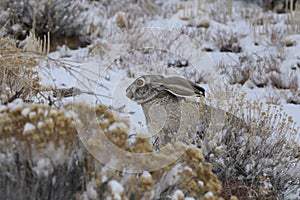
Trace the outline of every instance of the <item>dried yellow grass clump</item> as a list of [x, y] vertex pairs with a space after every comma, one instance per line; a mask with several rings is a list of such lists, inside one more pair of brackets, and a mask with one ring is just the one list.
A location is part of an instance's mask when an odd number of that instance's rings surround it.
[[36, 95], [38, 88], [40, 88], [40, 79], [37, 70], [33, 68], [38, 65], [37, 60], [35, 56], [29, 55], [23, 52], [17, 48], [15, 42], [8, 38], [2, 38], [0, 41], [0, 103], [5, 103], [15, 94], [23, 89], [22, 93], [22, 97], [24, 100], [28, 98]]

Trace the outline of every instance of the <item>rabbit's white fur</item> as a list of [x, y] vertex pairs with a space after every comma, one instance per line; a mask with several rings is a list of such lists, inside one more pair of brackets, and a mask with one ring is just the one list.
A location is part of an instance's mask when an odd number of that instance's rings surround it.
[[194, 98], [188, 98], [186, 97], [199, 96], [204, 96], [205, 90], [194, 83], [179, 77], [172, 77], [166, 78], [160, 75], [148, 75], [137, 78], [126, 90], [127, 97], [141, 105], [145, 116], [148, 129], [153, 134], [156, 141], [155, 143], [161, 146], [171, 142], [180, 141], [188, 143], [192, 143], [197, 135], [202, 135], [208, 132], [219, 132], [226, 123], [226, 126], [233, 124], [241, 123], [241, 120], [233, 115], [222, 110], [214, 108], [203, 103], [197, 103]]

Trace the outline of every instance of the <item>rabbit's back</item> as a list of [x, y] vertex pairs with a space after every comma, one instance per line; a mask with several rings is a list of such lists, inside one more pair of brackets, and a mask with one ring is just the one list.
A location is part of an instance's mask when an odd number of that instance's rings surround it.
[[144, 110], [148, 128], [159, 145], [163, 146], [169, 143], [182, 142], [189, 144], [194, 143], [198, 140], [202, 140], [205, 136], [210, 135], [210, 136], [219, 134], [221, 131], [246, 126], [243, 120], [228, 112], [203, 103], [199, 103], [194, 100], [186, 99], [171, 98], [166, 96], [166, 97], [156, 101], [149, 110]]

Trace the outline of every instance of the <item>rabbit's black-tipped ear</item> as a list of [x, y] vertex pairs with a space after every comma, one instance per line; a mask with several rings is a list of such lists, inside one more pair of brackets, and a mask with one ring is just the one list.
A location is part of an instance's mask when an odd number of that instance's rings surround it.
[[197, 96], [200, 96], [198, 97], [204, 96], [205, 98], [205, 89], [195, 83], [191, 82], [192, 81], [189, 81], [194, 89]]
[[164, 90], [169, 92], [177, 96], [182, 96], [184, 97], [197, 95], [195, 96], [205, 96], [205, 91], [203, 88], [188, 80], [180, 77], [169, 77], [160, 80], [151, 82], [152, 87], [158, 90]]

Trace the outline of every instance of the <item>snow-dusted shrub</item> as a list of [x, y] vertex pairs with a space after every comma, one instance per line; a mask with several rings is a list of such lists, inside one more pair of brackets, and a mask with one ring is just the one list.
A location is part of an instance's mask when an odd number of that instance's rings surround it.
[[[53, 199], [57, 200], [62, 199], [151, 199], [168, 198], [180, 193], [185, 197], [191, 197], [205, 199], [222, 199], [218, 197], [221, 190], [221, 184], [211, 170], [213, 166], [206, 162], [200, 149], [193, 147], [184, 147], [187, 149], [181, 157], [169, 166], [156, 171], [137, 174], [120, 171], [105, 166], [88, 153], [84, 148], [77, 134], [77, 128], [83, 123], [92, 121], [96, 115], [97, 122], [110, 140], [117, 146], [127, 151], [138, 153], [152, 152], [151, 142], [146, 138], [138, 138], [128, 147], [128, 132], [125, 131], [127, 120], [114, 118], [111, 110], [102, 105], [91, 107], [81, 104], [66, 105], [60, 108], [37, 104], [24, 104], [20, 98], [13, 102], [0, 107], [0, 191], [2, 199]], [[77, 118], [72, 109], [76, 105], [82, 112], [82, 116]], [[171, 155], [162, 155], [161, 159], [167, 158]], [[84, 136], [90, 136], [87, 131]], [[174, 147], [169, 146], [171, 152]]]
[[237, 99], [233, 98], [225, 104], [230, 112], [234, 113], [246, 122], [246, 125], [237, 126], [233, 127], [225, 123], [221, 132], [213, 132], [205, 136], [207, 144], [204, 148], [204, 154], [207, 160], [213, 164], [213, 171], [221, 181], [223, 186], [222, 196], [228, 199], [230, 195], [234, 195], [241, 199], [283, 199], [284, 195], [296, 190], [300, 188], [300, 174], [295, 172], [300, 170], [299, 151], [300, 147], [294, 140], [296, 135], [298, 134], [296, 125], [291, 117], [288, 116], [279, 109], [269, 104], [265, 109], [262, 103], [247, 101], [245, 102], [243, 96], [237, 95]]
[[0, 26], [5, 26], [7, 30], [7, 35], [10, 35], [17, 39], [22, 40], [28, 35], [30, 30], [34, 29], [37, 37], [42, 38], [50, 32], [51, 44], [51, 49], [55, 50], [57, 45], [67, 44], [71, 48], [76, 48], [80, 46], [84, 46], [89, 43], [86, 33], [83, 28], [83, 20], [81, 14], [83, 8], [80, 1], [74, 0], [61, 1], [59, 0], [50, 1], [46, 0], [39, 1], [33, 0], [19, 0], [15, 1], [5, 1], [0, 4], [1, 12], [9, 13], [4, 21]]
[[174, 196], [189, 197], [193, 197], [196, 199], [223, 199], [218, 196], [221, 189], [221, 185], [214, 174], [211, 171], [211, 165], [205, 161], [203, 156], [200, 150], [194, 147], [189, 147], [185, 153], [174, 163], [162, 169], [151, 172], [144, 171], [143, 173], [138, 174], [124, 173], [105, 167], [102, 168], [97, 174], [95, 190], [100, 192], [99, 195], [100, 198], [138, 199], [168, 199]]
[[298, 101], [299, 86], [297, 73], [294, 71], [282, 70], [281, 65], [283, 59], [279, 54], [275, 54], [271, 53], [266, 55], [248, 54], [244, 54], [240, 55], [236, 62], [232, 65], [223, 63], [219, 63], [217, 66], [220, 73], [225, 75], [228, 80], [230, 84], [238, 84], [245, 85], [252, 89], [257, 87], [262, 88], [270, 87], [270, 94], [266, 94], [267, 101], [272, 102], [276, 104], [280, 104], [281, 99], [279, 97], [283, 95], [285, 101], [290, 102], [297, 103]]
[[[279, 55], [273, 54], [268, 55], [246, 54], [241, 54], [235, 64], [231, 65], [221, 63], [217, 66], [221, 74], [225, 74], [229, 79], [229, 84], [239, 84], [243, 85], [247, 82], [249, 86], [255, 85], [257, 87], [264, 87], [268, 85], [272, 85], [272, 81], [271, 78], [274, 74], [278, 74], [278, 76], [287, 76], [281, 73], [280, 64], [282, 60]], [[291, 86], [286, 86], [289, 87]]]
[[232, 31], [229, 31], [225, 29], [221, 30], [219, 30], [215, 33], [211, 35], [211, 39], [210, 39], [221, 52], [229, 52], [240, 53], [242, 50], [241, 46], [239, 45], [239, 41], [241, 37], [239, 34]]
[[[219, 199], [218, 195], [221, 189], [220, 183], [211, 172], [211, 165], [204, 160], [201, 150], [194, 147], [188, 147], [183, 144], [168, 145], [163, 154], [153, 157], [161, 160], [165, 160], [172, 156], [170, 153], [182, 148], [186, 149], [181, 156], [169, 165], [161, 169], [136, 175], [131, 173], [121, 172], [106, 167], [97, 172], [95, 191], [101, 190], [100, 198], [110, 197], [115, 198], [144, 199], [155, 199], [171, 197], [176, 190], [182, 191], [185, 196], [194, 197], [196, 198], [201, 197], [205, 199]], [[149, 137], [136, 137], [134, 141], [129, 144], [128, 122], [127, 120], [117, 118], [112, 111], [104, 106], [98, 106], [95, 108], [87, 108], [82, 104], [75, 109], [78, 114], [78, 118], [81, 124], [87, 124], [79, 130], [83, 131], [87, 128], [92, 127], [93, 115], [89, 115], [94, 110], [101, 129], [95, 132], [91, 131], [86, 134], [80, 134], [82, 140], [95, 156], [99, 151], [103, 151], [102, 145], [108, 145], [102, 143], [103, 138], [98, 136], [100, 131], [104, 133], [107, 138], [119, 148], [126, 151], [140, 154], [153, 152], [152, 144]], [[108, 152], [108, 158], [99, 158], [106, 159], [108, 163], [117, 162], [109, 159], [112, 157]], [[141, 163], [154, 162], [154, 160], [150, 160], [145, 157], [145, 160], [140, 160]], [[205, 198], [205, 196], [209, 191], [212, 196]], [[109, 152], [113, 154], [115, 152]], [[114, 196], [118, 194], [118, 197]]]
[[60, 110], [56, 108], [44, 105], [38, 104], [24, 104], [21, 99], [16, 99], [15, 101], [6, 105], [1, 105], [1, 126], [0, 131], [1, 133], [0, 138], [4, 140], [14, 138], [19, 142], [23, 143], [24, 147], [28, 147], [29, 151], [32, 145], [36, 145], [40, 148], [42, 147], [46, 147], [51, 140], [55, 146], [59, 146], [62, 144], [59, 142], [64, 142], [65, 147], [72, 146], [74, 141], [70, 139], [77, 133], [74, 125], [72, 111], [65, 110], [70, 108], [63, 108]]
[[300, 92], [299, 90], [297, 91], [292, 91], [288, 93], [287, 98], [287, 103], [296, 104], [300, 104]]
[[36, 105], [24, 104], [20, 98], [6, 105], [2, 105], [0, 109], [0, 164], [0, 188], [1, 198], [6, 199], [30, 199], [34, 198], [39, 199], [71, 199], [74, 194], [83, 190], [84, 163], [84, 159], [83, 155], [87, 156], [78, 139], [76, 130], [72, 121], [72, 114], [65, 109], [59, 109], [43, 105]]
[[[297, 91], [299, 87], [298, 82], [298, 76], [296, 73], [284, 74], [274, 73], [270, 73], [269, 78], [271, 82], [271, 85], [275, 87], [275, 88], [282, 89], [289, 89], [295, 91]], [[287, 78], [288, 77], [290, 78]]]

